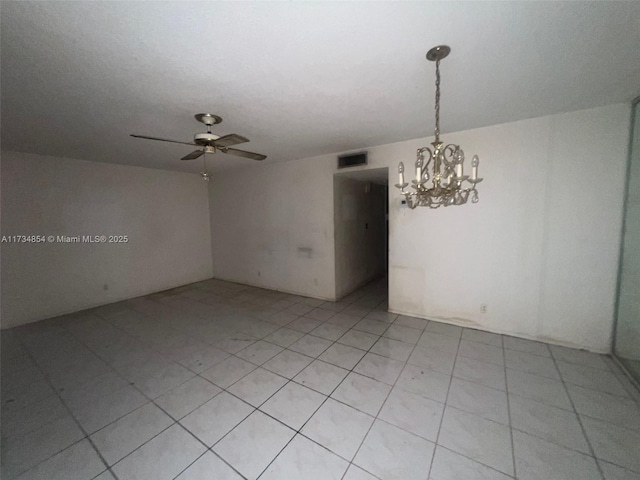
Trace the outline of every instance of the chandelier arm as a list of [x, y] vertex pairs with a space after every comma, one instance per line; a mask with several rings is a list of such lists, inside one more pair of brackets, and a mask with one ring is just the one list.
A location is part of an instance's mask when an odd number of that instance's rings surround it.
[[433, 155], [431, 151], [428, 147], [426, 147], [422, 150], [426, 150], [424, 151], [428, 152], [428, 158], [426, 162], [425, 163], [425, 171], [428, 175], [428, 168], [430, 164], [433, 159]]
[[433, 154], [428, 147], [423, 147], [418, 149], [417, 153], [418, 157], [422, 157], [423, 161], [424, 161], [426, 151], [428, 155], [426, 162], [424, 162], [421, 178], [421, 182], [425, 182], [430, 179], [429, 170], [428, 172], [429, 166], [433, 158]]
[[460, 147], [458, 146], [453, 144], [449, 144], [442, 149], [443, 157], [444, 162], [446, 166], [450, 168], [454, 165], [455, 165], [455, 162], [449, 160], [447, 157], [448, 156], [453, 159], [455, 151]]

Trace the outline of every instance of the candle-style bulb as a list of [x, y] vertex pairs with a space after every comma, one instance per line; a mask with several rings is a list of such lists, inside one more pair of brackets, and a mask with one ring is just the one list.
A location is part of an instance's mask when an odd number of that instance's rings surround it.
[[477, 155], [474, 155], [472, 159], [471, 166], [472, 164], [472, 170], [471, 179], [473, 180], [477, 180], [478, 172], [479, 159]]
[[416, 184], [419, 185], [421, 184], [422, 180], [423, 173], [422, 170], [423, 163], [423, 159], [422, 155], [418, 155], [415, 166], [416, 166]]
[[402, 189], [404, 184], [404, 166], [403, 162], [400, 162], [398, 166], [399, 178], [397, 187]]

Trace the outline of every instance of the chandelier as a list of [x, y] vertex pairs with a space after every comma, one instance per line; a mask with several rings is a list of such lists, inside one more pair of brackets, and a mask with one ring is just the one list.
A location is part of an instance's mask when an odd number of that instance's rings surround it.
[[[449, 144], [445, 146], [440, 140], [440, 127], [439, 123], [440, 105], [440, 61], [450, 53], [450, 47], [442, 45], [435, 47], [428, 51], [426, 58], [430, 61], [436, 61], [435, 128], [435, 141], [431, 144], [433, 148], [425, 147], [419, 148], [417, 152], [415, 180], [411, 180], [411, 186], [416, 191], [408, 191], [404, 189], [410, 185], [404, 181], [404, 165], [401, 161], [398, 166], [399, 178], [399, 183], [395, 185], [405, 197], [408, 207], [413, 209], [419, 206], [426, 206], [434, 209], [443, 206], [462, 205], [466, 203], [471, 195], [471, 202], [476, 204], [479, 200], [476, 185], [483, 180], [477, 176], [479, 161], [478, 156], [474, 155], [471, 162], [471, 175], [464, 175], [463, 166], [465, 160], [463, 151], [459, 145]], [[432, 186], [425, 185], [431, 179]]]

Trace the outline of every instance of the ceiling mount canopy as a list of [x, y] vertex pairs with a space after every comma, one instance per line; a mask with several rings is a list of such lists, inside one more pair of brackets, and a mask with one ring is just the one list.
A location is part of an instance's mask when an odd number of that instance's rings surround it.
[[[415, 164], [415, 180], [410, 181], [414, 191], [405, 191], [409, 184], [404, 181], [404, 165], [401, 161], [398, 166], [399, 178], [399, 183], [395, 185], [405, 197], [408, 206], [413, 209], [419, 206], [426, 206], [431, 208], [466, 204], [470, 195], [472, 203], [477, 203], [479, 199], [476, 185], [484, 179], [477, 177], [479, 161], [478, 156], [474, 155], [471, 162], [471, 175], [464, 175], [463, 166], [465, 158], [464, 153], [459, 145], [451, 144], [445, 145], [440, 139], [440, 61], [448, 56], [451, 50], [447, 45], [440, 45], [429, 50], [426, 56], [427, 60], [436, 62], [435, 125], [433, 148], [425, 147], [417, 149], [417, 158]], [[428, 188], [426, 184], [431, 178], [432, 186]], [[463, 182], [470, 184], [467, 188], [463, 188]], [[431, 176], [429, 171], [431, 167]]]
[[440, 45], [432, 48], [427, 52], [426, 57], [429, 61], [436, 61], [441, 60], [447, 57], [451, 50], [449, 46], [444, 45]]
[[196, 120], [208, 126], [214, 125], [222, 122], [222, 118], [216, 115], [205, 113], [199, 113], [194, 116]]

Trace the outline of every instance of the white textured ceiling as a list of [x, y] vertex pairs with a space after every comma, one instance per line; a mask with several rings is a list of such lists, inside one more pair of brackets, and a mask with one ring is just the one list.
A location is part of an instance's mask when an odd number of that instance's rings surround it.
[[[300, 158], [405, 140], [432, 134], [434, 65], [423, 57], [429, 48], [438, 44], [450, 44], [453, 53], [442, 64], [442, 131], [449, 132], [630, 100], [640, 93], [640, 2], [495, 2], [327, 3], [110, 2], [1, 2], [2, 149], [197, 172], [202, 163], [178, 161], [191, 147], [129, 138], [132, 133], [191, 141], [193, 133], [203, 130], [191, 115], [205, 111], [225, 118], [213, 133], [239, 133], [252, 141], [239, 147], [269, 155], [267, 162]], [[217, 153], [209, 162], [217, 168], [249, 164], [253, 161]]]

